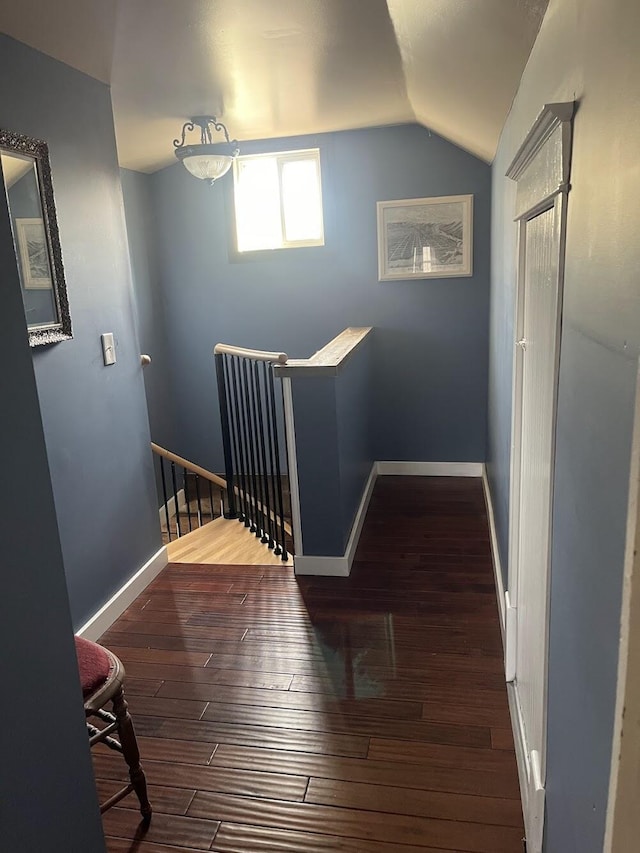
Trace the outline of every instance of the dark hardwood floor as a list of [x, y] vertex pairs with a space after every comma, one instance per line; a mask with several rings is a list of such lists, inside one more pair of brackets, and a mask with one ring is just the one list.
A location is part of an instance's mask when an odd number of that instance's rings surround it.
[[[104, 815], [104, 825], [109, 853], [164, 853], [199, 850], [241, 853], [259, 851], [373, 853], [522, 853], [523, 823], [503, 672], [501, 642], [481, 481], [473, 479], [383, 477], [377, 482], [350, 579], [294, 578], [292, 569], [232, 566], [170, 565], [101, 639], [125, 662], [128, 693], [155, 813], [148, 831], [141, 829], [134, 795]], [[127, 776], [122, 758], [103, 749], [93, 752], [97, 784], [104, 798]]]

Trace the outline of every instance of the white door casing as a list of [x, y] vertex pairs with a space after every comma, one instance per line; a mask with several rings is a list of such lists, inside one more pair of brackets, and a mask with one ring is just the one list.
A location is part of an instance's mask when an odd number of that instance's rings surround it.
[[606, 827], [603, 851], [607, 853], [625, 853], [636, 848], [640, 834], [640, 703], [640, 360], [636, 377], [636, 401], [631, 455], [622, 606], [621, 612], [617, 694]]
[[505, 667], [508, 679], [513, 682], [514, 727], [521, 759], [520, 773], [528, 851], [538, 853], [542, 850], [546, 764], [548, 621], [554, 454], [566, 218], [573, 104], [554, 104], [545, 106], [506, 174], [517, 182], [516, 217], [518, 224], [518, 264], [513, 382], [508, 603]]

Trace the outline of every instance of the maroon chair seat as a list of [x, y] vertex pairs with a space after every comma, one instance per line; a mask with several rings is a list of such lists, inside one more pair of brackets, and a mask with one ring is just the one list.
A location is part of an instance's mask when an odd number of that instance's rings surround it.
[[112, 660], [103, 647], [95, 643], [79, 637], [75, 637], [76, 651], [83, 695], [86, 699], [107, 681], [112, 670]]
[[[125, 672], [121, 661], [106, 648], [80, 637], [75, 637], [76, 650], [86, 718], [96, 717], [106, 724], [101, 729], [87, 722], [91, 747], [100, 742], [122, 754], [129, 768], [130, 783], [99, 806], [102, 813], [133, 791], [137, 794], [143, 819], [147, 822], [151, 819], [152, 809], [148, 799], [145, 775], [140, 763], [140, 756], [132, 721], [124, 695]], [[105, 710], [104, 705], [112, 702], [112, 712]], [[118, 738], [112, 737], [113, 732], [117, 734]]]

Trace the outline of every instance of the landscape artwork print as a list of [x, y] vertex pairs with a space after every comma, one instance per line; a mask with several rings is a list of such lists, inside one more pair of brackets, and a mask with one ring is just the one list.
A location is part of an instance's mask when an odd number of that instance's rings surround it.
[[433, 278], [470, 276], [472, 272], [472, 195], [453, 196], [377, 202], [378, 230], [379, 280], [403, 280], [419, 278]]
[[23, 285], [24, 289], [51, 289], [52, 284], [46, 235], [42, 218], [16, 218], [17, 239], [22, 271]]

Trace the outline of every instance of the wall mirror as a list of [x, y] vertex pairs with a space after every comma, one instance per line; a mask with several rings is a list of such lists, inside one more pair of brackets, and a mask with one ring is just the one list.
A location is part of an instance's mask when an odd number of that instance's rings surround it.
[[39, 140], [0, 129], [0, 174], [6, 194], [29, 337], [31, 346], [54, 343], [72, 338], [72, 331], [55, 207], [47, 143]]

